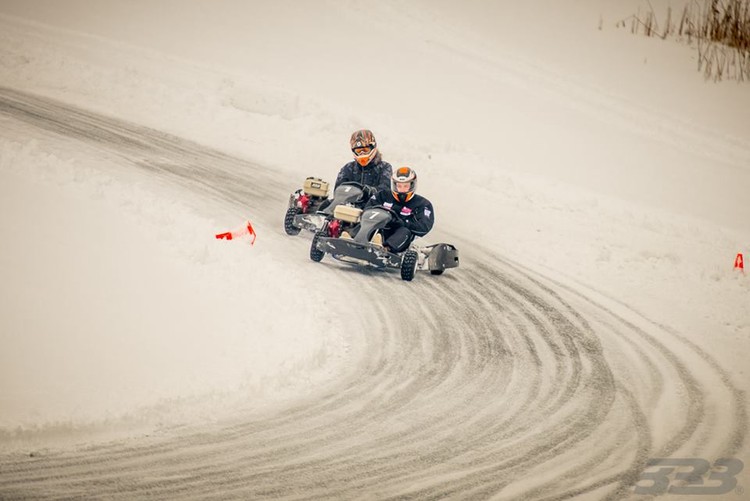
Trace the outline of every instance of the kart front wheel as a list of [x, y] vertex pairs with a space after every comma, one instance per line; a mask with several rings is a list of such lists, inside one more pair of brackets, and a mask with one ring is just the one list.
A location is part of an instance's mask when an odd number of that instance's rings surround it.
[[285, 232], [289, 235], [293, 236], [299, 234], [301, 230], [300, 228], [294, 225], [294, 219], [298, 212], [297, 207], [289, 207], [286, 212], [284, 222], [284, 226]]
[[418, 253], [413, 250], [407, 250], [404, 254], [401, 265], [401, 278], [406, 281], [411, 281], [414, 277], [417, 265], [418, 259]]
[[310, 254], [310, 259], [316, 262], [320, 262], [323, 258], [326, 252], [317, 249], [320, 236], [327, 236], [324, 230], [315, 233], [311, 243]]

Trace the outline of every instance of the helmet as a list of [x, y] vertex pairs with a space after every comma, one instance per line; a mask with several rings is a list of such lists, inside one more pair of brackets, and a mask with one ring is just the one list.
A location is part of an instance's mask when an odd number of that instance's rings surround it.
[[[391, 189], [393, 197], [400, 203], [404, 203], [412, 199], [415, 193], [417, 182], [417, 176], [415, 171], [409, 167], [404, 166], [397, 169], [393, 174], [391, 178]], [[403, 185], [408, 183], [408, 187]]]
[[377, 144], [373, 133], [369, 130], [364, 129], [355, 131], [351, 136], [350, 141], [350, 146], [356, 160], [362, 167], [367, 166], [377, 154]]

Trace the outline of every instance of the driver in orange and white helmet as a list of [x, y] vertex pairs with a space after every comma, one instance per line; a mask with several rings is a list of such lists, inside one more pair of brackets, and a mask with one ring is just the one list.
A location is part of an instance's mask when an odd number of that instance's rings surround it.
[[405, 166], [397, 169], [392, 175], [390, 186], [386, 189], [379, 192], [367, 202], [366, 207], [381, 206], [394, 212], [396, 217], [389, 223], [383, 236], [385, 245], [393, 252], [401, 252], [407, 249], [416, 236], [425, 236], [432, 228], [434, 224], [434, 210], [430, 200], [416, 193], [417, 179], [416, 173], [412, 168]]

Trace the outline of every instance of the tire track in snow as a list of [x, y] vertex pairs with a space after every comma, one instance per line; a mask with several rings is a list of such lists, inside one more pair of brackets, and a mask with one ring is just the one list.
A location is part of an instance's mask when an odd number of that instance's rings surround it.
[[[316, 266], [328, 271], [332, 281], [362, 289], [372, 300], [372, 309], [350, 319], [362, 323], [368, 335], [354, 369], [318, 392], [285, 407], [243, 416], [228, 416], [218, 424], [177, 428], [160, 437], [137, 437], [111, 443], [59, 450], [37, 457], [14, 454], [0, 454], [0, 497], [208, 498], [213, 497], [353, 498], [434, 497], [563, 499], [585, 494], [612, 499], [629, 496], [649, 457], [678, 454], [713, 458], [736, 453], [744, 443], [747, 424], [744, 396], [724, 370], [698, 346], [596, 292], [540, 276], [460, 238], [450, 238], [462, 249], [463, 267], [440, 277], [419, 276], [410, 284], [386, 273], [358, 272], [326, 259]], [[263, 168], [163, 133], [9, 89], [0, 89], [0, 114], [121, 156], [162, 180], [178, 184], [200, 196], [254, 210], [266, 222], [281, 227], [277, 211], [290, 188]], [[397, 288], [399, 301], [378, 300], [384, 286]], [[721, 413], [725, 401], [730, 403], [733, 413]]]

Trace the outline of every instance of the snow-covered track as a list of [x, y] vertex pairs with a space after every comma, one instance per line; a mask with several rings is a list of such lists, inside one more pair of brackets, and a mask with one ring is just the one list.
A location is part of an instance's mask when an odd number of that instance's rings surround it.
[[[354, 370], [318, 392], [284, 407], [244, 416], [231, 416], [216, 424], [175, 429], [157, 437], [142, 437], [31, 456], [18, 453], [0, 455], [0, 498], [88, 497], [107, 498], [364, 498], [419, 497], [566, 499], [587, 493], [596, 498], [627, 497], [650, 457], [728, 457], [742, 448], [747, 427], [744, 396], [732, 383], [728, 374], [705, 352], [665, 326], [655, 324], [616, 301], [574, 283], [559, 283], [491, 253], [475, 241], [451, 238], [462, 251], [462, 267], [439, 277], [419, 276], [410, 284], [381, 273], [359, 273], [330, 262], [310, 266], [329, 266], [331, 283], [355, 283], [373, 302], [361, 318], [367, 333], [361, 359], [354, 361]], [[0, 88], [0, 113], [44, 129], [101, 147], [196, 193], [252, 208], [261, 217], [281, 227], [279, 208], [289, 188], [266, 169], [169, 135], [20, 92]], [[381, 291], [397, 287], [397, 300]], [[250, 186], [264, 186], [260, 195]]]

